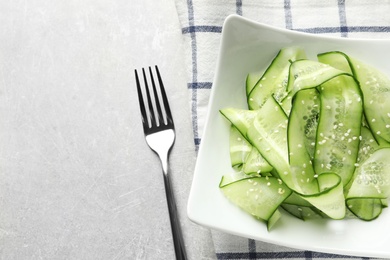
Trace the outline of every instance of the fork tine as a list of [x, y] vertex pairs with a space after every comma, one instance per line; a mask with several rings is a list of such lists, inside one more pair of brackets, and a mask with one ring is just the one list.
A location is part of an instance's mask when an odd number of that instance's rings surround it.
[[149, 67], [149, 71], [152, 84], [154, 96], [155, 98], [155, 102], [157, 113], [157, 121], [159, 125], [160, 126], [164, 124], [164, 119], [160, 103], [158, 96], [156, 87], [152, 71], [151, 67]]
[[148, 128], [148, 121], [146, 112], [145, 107], [144, 101], [142, 93], [139, 79], [138, 74], [136, 69], [135, 71], [135, 75], [137, 88], [138, 98], [140, 105], [140, 109], [142, 118], [142, 122], [144, 129], [147, 128]]
[[155, 116], [154, 113], [151, 97], [149, 87], [147, 80], [146, 74], [144, 68], [142, 68], [143, 75], [145, 87], [147, 98], [148, 107], [149, 111], [150, 124], [149, 127], [151, 128], [155, 126], [156, 126]]
[[165, 108], [166, 114], [167, 125], [173, 126], [174, 125], [172, 116], [171, 111], [169, 105], [168, 99], [165, 91], [163, 82], [157, 65], [155, 67], [157, 74], [158, 79], [163, 103]]

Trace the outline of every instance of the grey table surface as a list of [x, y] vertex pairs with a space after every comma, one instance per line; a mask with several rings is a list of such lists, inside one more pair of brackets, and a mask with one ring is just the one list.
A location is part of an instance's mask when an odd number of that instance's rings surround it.
[[189, 98], [187, 93], [182, 38], [174, 1], [164, 0], [127, 1], [91, 0], [80, 1], [40, 0], [1, 0], [0, 5], [0, 233], [0, 259], [174, 259], [173, 247], [161, 170], [158, 159], [144, 141], [134, 80], [134, 69], [157, 64], [164, 78], [177, 130], [176, 142], [170, 157], [171, 172], [187, 249], [190, 259], [211, 259], [215, 258], [210, 231], [190, 222], [186, 215], [186, 207], [196, 158], [191, 129]]

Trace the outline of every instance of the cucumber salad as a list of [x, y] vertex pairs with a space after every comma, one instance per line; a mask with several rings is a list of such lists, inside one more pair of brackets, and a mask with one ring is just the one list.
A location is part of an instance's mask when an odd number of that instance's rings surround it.
[[266, 223], [269, 231], [281, 216], [281, 210], [303, 220], [326, 218], [333, 219], [356, 218], [366, 221], [375, 220], [387, 205], [387, 199], [390, 193], [390, 79], [377, 69], [339, 51], [335, 51], [318, 54], [316, 60], [308, 60], [304, 50], [297, 47], [288, 47], [280, 50], [264, 72], [249, 73], [246, 79], [246, 92], [248, 109], [241, 109], [230, 107], [224, 108], [219, 111], [230, 123], [230, 153], [231, 165], [234, 171], [222, 177], [219, 187], [230, 201], [258, 219]]

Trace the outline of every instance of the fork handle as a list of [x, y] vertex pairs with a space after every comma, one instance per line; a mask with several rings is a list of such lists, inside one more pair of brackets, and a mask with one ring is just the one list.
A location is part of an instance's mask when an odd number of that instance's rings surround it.
[[172, 233], [173, 239], [176, 258], [178, 260], [185, 260], [187, 259], [184, 242], [183, 236], [181, 230], [180, 222], [178, 217], [178, 213], [173, 192], [172, 187], [170, 180], [170, 178], [167, 171], [168, 171], [167, 166], [164, 170], [164, 181], [167, 201], [170, 219]]

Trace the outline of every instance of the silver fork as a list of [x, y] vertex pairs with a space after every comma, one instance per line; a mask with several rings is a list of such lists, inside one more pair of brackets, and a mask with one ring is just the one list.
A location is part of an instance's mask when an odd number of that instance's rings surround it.
[[[135, 76], [142, 120], [145, 137], [147, 143], [152, 150], [157, 153], [161, 161], [163, 172], [166, 195], [170, 219], [172, 233], [175, 251], [176, 259], [186, 259], [186, 253], [175, 201], [168, 171], [168, 161], [169, 153], [175, 141], [175, 135], [174, 124], [161, 76], [157, 66], [155, 68], [159, 85], [159, 92], [156, 86], [151, 67], [149, 67], [150, 81], [152, 87], [149, 86], [144, 67], [142, 71], [144, 82], [144, 87], [146, 95], [146, 100], [144, 100], [144, 96], [142, 93], [141, 86], [137, 71], [135, 69]], [[153, 96], [154, 102], [152, 102], [151, 87], [153, 91]], [[160, 102], [159, 96], [161, 96], [162, 104]]]

